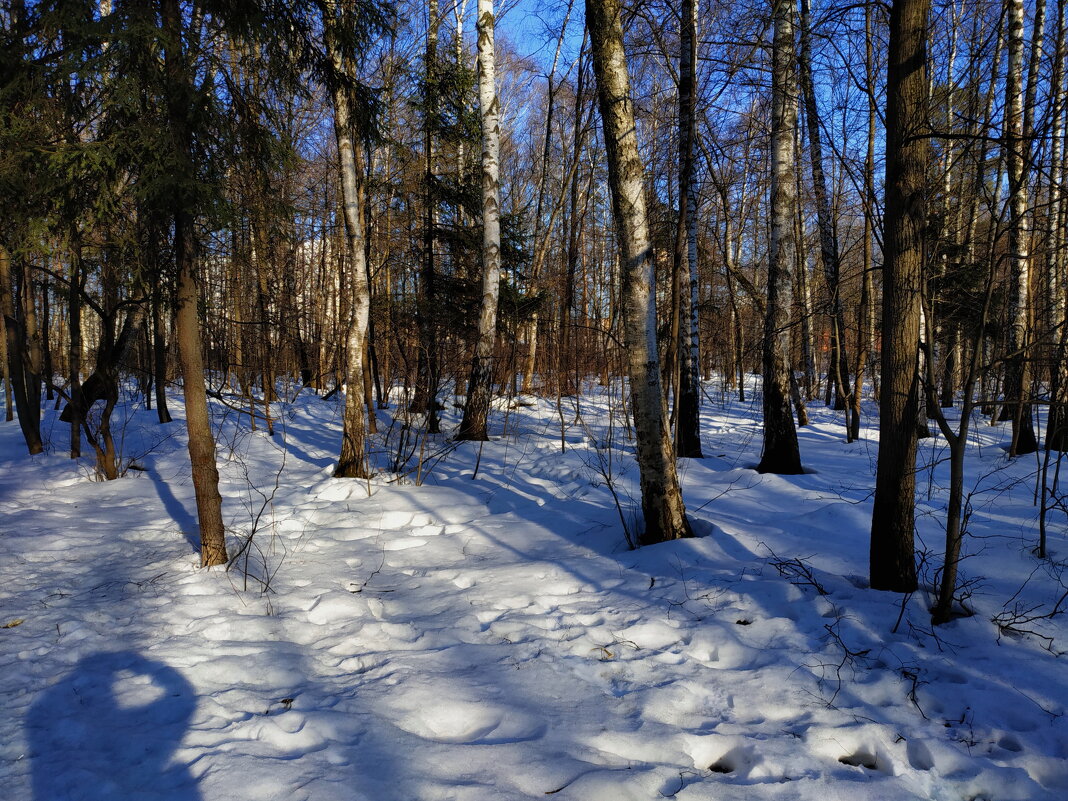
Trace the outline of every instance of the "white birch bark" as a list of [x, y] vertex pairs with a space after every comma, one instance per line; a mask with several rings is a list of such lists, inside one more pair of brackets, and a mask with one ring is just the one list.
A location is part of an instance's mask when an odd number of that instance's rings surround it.
[[[455, 63], [458, 71], [464, 66], [464, 22], [467, 0], [457, 0], [454, 9], [454, 53]], [[456, 156], [457, 182], [459, 186], [463, 186], [466, 178], [466, 152], [465, 143], [462, 137], [457, 141]], [[467, 213], [461, 205], [458, 209], [458, 222], [461, 227], [466, 224]]]
[[608, 165], [616, 233], [622, 264], [622, 307], [633, 418], [645, 525], [638, 541], [644, 545], [690, 535], [666, 422], [656, 339], [653, 288], [653, 263], [644, 193], [643, 168], [639, 152], [624, 49], [619, 0], [586, 0], [586, 17], [590, 35]]
[[763, 422], [764, 444], [758, 471], [785, 474], [802, 473], [796, 430], [790, 408], [790, 378], [788, 361], [790, 303], [792, 296], [792, 272], [796, 259], [794, 230], [797, 202], [794, 167], [796, 163], [795, 142], [798, 115], [797, 100], [796, 52], [792, 0], [773, 0], [774, 33], [772, 74], [771, 193], [771, 229], [769, 255], [768, 295], [764, 331], [763, 360]]
[[[346, 396], [341, 450], [335, 477], [366, 477], [368, 473], [365, 448], [365, 424], [363, 399], [364, 353], [369, 314], [370, 296], [366, 265], [365, 236], [360, 209], [360, 187], [361, 175], [357, 165], [353, 110], [349, 96], [341, 86], [335, 86], [332, 95], [334, 110], [334, 125], [342, 190], [342, 207], [346, 230], [348, 311], [344, 335]], [[333, 68], [340, 74], [351, 75], [351, 65], [343, 56], [328, 28], [325, 37]]]
[[1049, 268], [1049, 292], [1051, 303], [1049, 326], [1051, 330], [1063, 324], [1065, 319], [1065, 297], [1062, 274], [1064, 259], [1062, 251], [1065, 235], [1062, 219], [1065, 205], [1064, 176], [1065, 156], [1064, 149], [1066, 98], [1064, 79], [1067, 74], [1065, 60], [1068, 55], [1066, 40], [1068, 29], [1065, 18], [1065, 12], [1068, 6], [1065, 0], [1057, 0], [1056, 37], [1053, 75], [1051, 83], [1054, 95], [1053, 110], [1050, 197], [1051, 210], [1048, 216], [1050, 230], [1047, 237], [1051, 254]]
[[1027, 142], [1024, 136], [1023, 85], [1023, 37], [1024, 17], [1022, 0], [1006, 0], [1008, 66], [1005, 83], [1005, 113], [1003, 134], [1007, 149], [1006, 158], [1009, 186], [1009, 211], [1008, 244], [1010, 260], [1010, 312], [1005, 397], [1012, 413], [1012, 434], [1010, 456], [1032, 453], [1038, 448], [1032, 424], [1030, 404], [1025, 402], [1029, 391], [1029, 379], [1025, 352], [1030, 329], [1029, 309], [1030, 262], [1027, 209], [1028, 199], [1025, 184], [1025, 174]]
[[477, 0], [477, 74], [482, 134], [482, 167], [483, 265], [482, 297], [478, 322], [478, 336], [473, 359], [464, 414], [458, 435], [458, 439], [488, 440], [487, 421], [490, 402], [493, 354], [496, 338], [496, 325], [501, 263], [500, 244], [499, 171], [500, 105], [495, 82], [494, 19], [493, 0]]

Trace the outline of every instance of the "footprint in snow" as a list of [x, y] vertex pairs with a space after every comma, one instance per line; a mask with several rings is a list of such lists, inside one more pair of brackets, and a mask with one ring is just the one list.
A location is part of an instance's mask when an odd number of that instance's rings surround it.
[[880, 765], [878, 755], [870, 753], [864, 750], [859, 750], [853, 753], [841, 756], [838, 761], [843, 764], [855, 767], [862, 767], [871, 771], [880, 771]]

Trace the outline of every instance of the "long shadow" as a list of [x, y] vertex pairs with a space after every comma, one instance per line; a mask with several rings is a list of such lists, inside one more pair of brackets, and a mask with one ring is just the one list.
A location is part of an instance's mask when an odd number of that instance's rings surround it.
[[170, 515], [182, 534], [194, 551], [199, 551], [200, 547], [198, 522], [196, 518], [174, 494], [169, 485], [155, 470], [147, 472], [166, 511]]
[[80, 801], [112, 801], [150, 796], [161, 801], [203, 801], [194, 779], [185, 765], [173, 765], [170, 757], [184, 735], [196, 707], [195, 691], [177, 670], [132, 651], [99, 652], [82, 659], [64, 679], [39, 696], [27, 715], [27, 733], [32, 761], [33, 798], [37, 801], [62, 801], [76, 798]]

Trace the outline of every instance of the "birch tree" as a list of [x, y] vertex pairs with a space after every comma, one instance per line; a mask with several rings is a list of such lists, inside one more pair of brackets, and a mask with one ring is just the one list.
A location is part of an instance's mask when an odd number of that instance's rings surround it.
[[1032, 420], [1031, 404], [1026, 401], [1030, 390], [1030, 373], [1027, 349], [1030, 332], [1030, 261], [1027, 212], [1028, 198], [1025, 183], [1027, 176], [1025, 169], [1029, 147], [1024, 135], [1023, 40], [1024, 17], [1022, 0], [1005, 0], [1005, 12], [1008, 24], [1007, 41], [1008, 64], [1005, 82], [1005, 106], [1003, 138], [1006, 149], [1009, 197], [1008, 245], [1010, 264], [1009, 310], [1005, 398], [1011, 412], [1012, 428], [1010, 456], [1034, 453], [1038, 448]]
[[482, 137], [481, 171], [483, 232], [482, 251], [483, 268], [482, 295], [478, 321], [478, 337], [473, 358], [464, 413], [457, 438], [468, 440], [487, 440], [487, 421], [491, 396], [492, 362], [495, 343], [501, 260], [499, 185], [500, 106], [495, 83], [494, 20], [493, 0], [477, 0], [477, 76]]
[[803, 473], [795, 425], [790, 406], [790, 370], [788, 361], [790, 304], [792, 299], [792, 271], [796, 259], [794, 226], [797, 211], [795, 142], [797, 123], [797, 107], [796, 54], [792, 0], [773, 0], [774, 33], [772, 63], [771, 194], [768, 287], [762, 354], [763, 378], [763, 453], [757, 469], [763, 473], [796, 474]]
[[644, 172], [639, 153], [624, 48], [619, 0], [586, 0], [586, 11], [609, 173], [609, 181], [622, 275], [622, 312], [642, 499], [644, 526], [638, 541], [644, 545], [692, 535], [685, 512], [667, 425], [657, 349], [653, 287], [653, 262], [644, 192]]
[[[365, 450], [364, 405], [362, 401], [365, 350], [370, 304], [370, 295], [366, 258], [366, 240], [361, 210], [361, 189], [362, 173], [357, 164], [357, 145], [354, 133], [357, 122], [352, 91], [355, 81], [353, 60], [343, 53], [338, 40], [337, 18], [328, 14], [324, 18], [324, 38], [330, 63], [337, 77], [332, 88], [334, 124], [346, 235], [347, 270], [342, 282], [342, 290], [348, 293], [348, 313], [344, 338], [345, 360], [345, 407], [341, 448], [338, 463], [334, 473], [336, 477], [366, 477], [368, 473]], [[350, 0], [346, 0], [337, 7], [340, 14], [351, 15], [354, 11]]]

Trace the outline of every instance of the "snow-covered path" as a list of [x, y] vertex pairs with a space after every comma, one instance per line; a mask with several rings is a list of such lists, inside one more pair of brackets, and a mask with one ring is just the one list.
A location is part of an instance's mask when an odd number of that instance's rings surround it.
[[[504, 801], [550, 796], [577, 801], [656, 799], [1042, 800], [1068, 798], [1066, 691], [1062, 662], [1025, 639], [996, 644], [990, 623], [977, 617], [948, 626], [937, 640], [917, 630], [925, 619], [922, 597], [913, 598], [895, 635], [896, 598], [864, 589], [870, 448], [837, 442], [828, 424], [803, 433], [806, 461], [819, 472], [792, 478], [762, 476], [715, 456], [685, 467], [685, 492], [701, 538], [628, 552], [588, 434], [574, 434], [562, 455], [548, 406], [531, 409], [513, 435], [486, 445], [464, 444], [435, 466], [423, 485], [329, 479], [335, 408], [311, 399], [295, 408], [282, 447], [260, 435], [234, 437], [223, 474], [229, 514], [239, 529], [261, 505], [249, 482], [271, 496], [247, 556], [251, 575], [270, 578], [270, 592], [242, 578], [243, 559], [229, 573], [195, 570], [191, 489], [183, 478], [181, 442], [164, 442], [145, 458], [146, 472], [107, 485], [88, 481], [60, 454], [26, 460], [10, 425], [0, 433], [2, 534], [0, 624], [24, 621], [0, 632], [0, 787], [14, 801], [77, 799], [396, 801]], [[752, 449], [745, 421], [718, 419], [717, 448]], [[624, 491], [634, 469], [621, 464], [615, 477]]]

